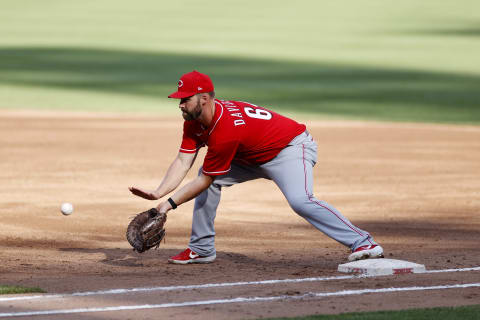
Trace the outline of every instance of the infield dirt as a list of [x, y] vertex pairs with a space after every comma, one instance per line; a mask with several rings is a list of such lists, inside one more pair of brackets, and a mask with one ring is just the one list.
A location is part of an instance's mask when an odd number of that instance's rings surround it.
[[[216, 221], [217, 260], [213, 264], [180, 266], [167, 264], [167, 258], [185, 249], [190, 235], [192, 203], [187, 203], [168, 214], [166, 242], [159, 249], [136, 255], [125, 240], [126, 226], [133, 215], [158, 203], [137, 198], [129, 193], [128, 186], [156, 187], [178, 150], [182, 129], [182, 118], [169, 118], [121, 115], [70, 114], [0, 111], [0, 207], [1, 213], [0, 250], [0, 284], [40, 287], [50, 293], [66, 293], [107, 289], [329, 276], [339, 275], [336, 271], [338, 264], [347, 262], [348, 250], [315, 229], [291, 210], [280, 192], [271, 181], [259, 180], [224, 189]], [[424, 264], [428, 270], [480, 266], [480, 128], [466, 126], [334, 121], [304, 121], [319, 146], [319, 160], [315, 168], [315, 195], [336, 207], [356, 225], [370, 232], [385, 249], [386, 257]], [[476, 289], [453, 289], [448, 291], [430, 291], [426, 300], [423, 292], [412, 292], [307, 300], [164, 309], [160, 313], [167, 318], [188, 318], [193, 313], [198, 318], [250, 318], [437, 306], [480, 304], [480, 292]], [[200, 298], [301, 294], [310, 291], [322, 292], [349, 289], [466, 283], [480, 280], [480, 271], [474, 272], [394, 276], [336, 282], [218, 289]], [[71, 319], [89, 318], [148, 319], [160, 314], [158, 310], [96, 314], [92, 316], [72, 315]], [[177, 301], [199, 300], [199, 292], [192, 290], [176, 293]], [[61, 202], [72, 202], [76, 210], [70, 217], [60, 214]], [[203, 159], [203, 149], [186, 180], [194, 178]], [[149, 298], [160, 303], [164, 295], [158, 292]]]

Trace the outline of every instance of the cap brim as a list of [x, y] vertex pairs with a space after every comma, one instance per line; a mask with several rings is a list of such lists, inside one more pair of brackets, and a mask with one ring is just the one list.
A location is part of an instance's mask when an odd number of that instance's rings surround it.
[[195, 95], [197, 93], [184, 92], [178, 91], [169, 95], [168, 98], [182, 99], [185, 98]]

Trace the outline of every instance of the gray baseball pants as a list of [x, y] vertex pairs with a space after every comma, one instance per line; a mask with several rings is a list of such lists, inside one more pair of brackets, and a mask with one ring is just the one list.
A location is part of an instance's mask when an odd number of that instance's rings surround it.
[[295, 137], [273, 160], [258, 166], [248, 166], [232, 163], [231, 170], [224, 175], [217, 176], [209, 187], [196, 197], [195, 201], [192, 224], [192, 230], [189, 248], [201, 256], [210, 256], [216, 254], [214, 243], [215, 232], [214, 227], [214, 221], [221, 196], [221, 188], [251, 180], [262, 178], [273, 180], [283, 193], [292, 209], [315, 227], [330, 237], [353, 250], [361, 246], [376, 244], [368, 232], [362, 230], [355, 226], [337, 210], [325, 202], [315, 198], [313, 194], [313, 168], [317, 159], [317, 145], [307, 131]]

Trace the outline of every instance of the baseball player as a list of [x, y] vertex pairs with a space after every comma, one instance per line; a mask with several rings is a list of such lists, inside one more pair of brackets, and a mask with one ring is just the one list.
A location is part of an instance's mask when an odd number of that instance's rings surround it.
[[214, 86], [208, 75], [194, 71], [185, 74], [179, 79], [177, 91], [171, 94], [169, 98], [179, 99], [179, 107], [185, 120], [183, 127], [183, 137], [177, 157], [171, 164], [158, 188], [153, 191], [135, 187], [128, 188], [133, 194], [151, 200], [157, 200], [175, 190], [180, 184], [192, 166], [201, 147], [207, 146], [207, 151], [201, 168], [196, 178], [174, 193], [169, 199], [160, 203], [156, 208], [161, 212], [167, 212], [190, 200], [195, 199], [191, 236], [188, 248], [167, 261], [174, 264], [209, 263], [216, 259], [214, 222], [222, 188], [251, 180], [262, 178], [272, 180], [283, 193], [292, 209], [320, 231], [351, 249], [352, 253], [348, 257], [349, 262], [361, 259], [383, 257], [383, 249], [373, 239], [369, 233], [355, 226], [335, 208], [323, 201], [318, 200], [313, 194], [313, 167], [317, 160], [317, 145], [307, 130], [306, 126], [272, 111], [247, 102], [220, 100], [215, 98]]

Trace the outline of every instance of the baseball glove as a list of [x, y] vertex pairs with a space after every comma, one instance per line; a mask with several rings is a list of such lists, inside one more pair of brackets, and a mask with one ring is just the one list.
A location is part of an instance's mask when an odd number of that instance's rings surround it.
[[129, 224], [127, 228], [126, 237], [128, 241], [133, 248], [134, 251], [141, 253], [146, 251], [154, 247], [158, 247], [165, 235], [164, 225], [167, 217], [166, 213], [161, 213], [155, 208], [153, 208], [136, 215]]

